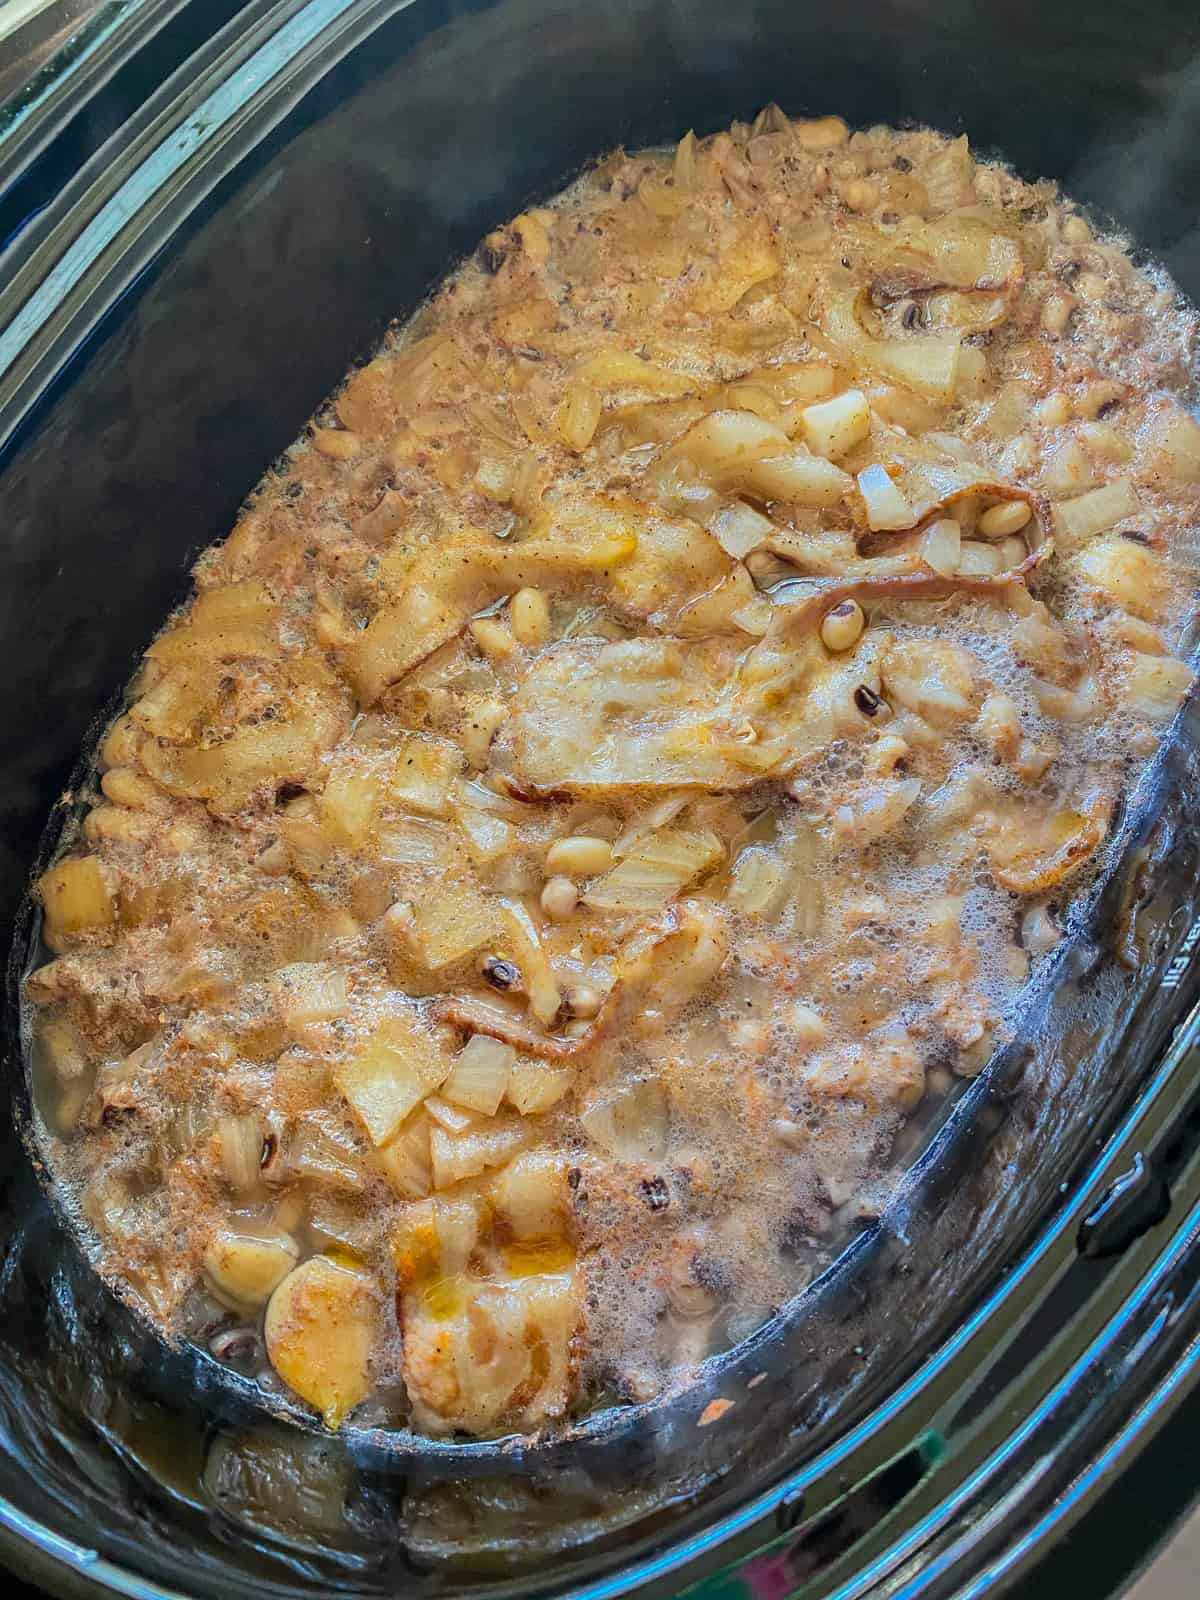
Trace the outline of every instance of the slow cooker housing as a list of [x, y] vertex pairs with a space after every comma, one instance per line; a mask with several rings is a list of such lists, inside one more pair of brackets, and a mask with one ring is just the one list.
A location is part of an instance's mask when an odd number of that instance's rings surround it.
[[[66, 64], [0, 139], [0, 562], [0, 639], [7, 685], [0, 897], [13, 938], [0, 1280], [0, 1550], [50, 1588], [92, 1593], [505, 1595], [976, 1594], [1012, 1586], [1192, 1390], [1200, 1327], [1200, 1099], [1193, 1054], [1200, 869], [1200, 711], [1190, 702], [1126, 810], [1099, 882], [1028, 997], [1016, 1036], [934, 1129], [895, 1202], [797, 1303], [675, 1399], [592, 1417], [559, 1440], [434, 1444], [352, 1429], [333, 1440], [282, 1404], [272, 1416], [213, 1363], [169, 1348], [97, 1281], [38, 1179], [14, 987], [36, 929], [24, 898], [30, 874], [71, 812], [78, 754], [166, 611], [186, 594], [191, 559], [232, 524], [239, 502], [343, 373], [488, 230], [610, 148], [711, 131], [773, 99], [795, 115], [838, 111], [853, 122], [931, 122], [1011, 161], [1024, 176], [1054, 175], [1199, 293], [1200, 18], [1180, 5], [1139, 10], [870, 0], [843, 15], [762, 0], [733, 9], [692, 0], [628, 0], [599, 9], [559, 0], [389, 4], [334, 0], [219, 7], [142, 3], [87, 61]], [[719, 1426], [700, 1426], [704, 1405], [734, 1399]]]

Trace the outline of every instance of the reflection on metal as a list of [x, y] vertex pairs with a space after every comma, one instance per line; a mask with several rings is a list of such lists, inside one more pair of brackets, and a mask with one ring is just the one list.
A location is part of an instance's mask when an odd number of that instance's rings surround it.
[[[99, 12], [115, 10], [122, 14], [129, 8], [124, 4], [114, 7], [105, 0], [5, 0], [0, 7], [0, 103], [7, 113], [9, 103], [19, 97], [39, 72], [57, 57], [65, 58], [72, 54], [72, 46]], [[8, 117], [0, 112], [0, 128], [7, 123]]]

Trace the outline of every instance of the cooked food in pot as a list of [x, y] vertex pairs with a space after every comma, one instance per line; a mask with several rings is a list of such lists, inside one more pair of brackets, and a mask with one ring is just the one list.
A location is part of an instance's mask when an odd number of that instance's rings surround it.
[[557, 199], [498, 230], [336, 395], [195, 570], [196, 594], [150, 646], [57, 858], [38, 884], [48, 958], [27, 980], [46, 1153], [107, 1277], [169, 1331], [290, 1392], [324, 1417], [473, 1435], [542, 1430], [598, 1403], [654, 1397], [798, 1293], [849, 1222], [879, 1209], [904, 1159], [904, 1122], [988, 1061], [1032, 966], [1046, 957], [1104, 848], [1116, 809], [1192, 682], [1180, 639], [1193, 611], [1200, 430], [1185, 406], [1196, 317], [1045, 183], [1028, 184], [938, 134], [789, 119], [772, 106], [750, 125], [662, 152], [609, 156]]

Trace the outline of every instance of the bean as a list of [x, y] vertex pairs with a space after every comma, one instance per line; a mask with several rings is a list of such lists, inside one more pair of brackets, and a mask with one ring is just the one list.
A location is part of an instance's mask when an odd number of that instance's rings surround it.
[[336, 460], [347, 460], [357, 456], [360, 451], [362, 442], [358, 434], [347, 430], [335, 429], [318, 429], [313, 432], [313, 448], [328, 458]]
[[845, 600], [826, 614], [821, 624], [821, 638], [827, 649], [836, 652], [846, 651], [856, 644], [863, 632], [865, 625], [865, 616], [861, 606], [855, 600]]
[[578, 903], [578, 890], [575, 884], [570, 878], [561, 875], [549, 878], [543, 888], [540, 899], [541, 909], [552, 922], [565, 922], [573, 913]]
[[1000, 538], [1017, 532], [1030, 521], [1032, 509], [1026, 501], [1010, 500], [992, 506], [982, 513], [978, 522], [978, 532], [986, 538]]
[[609, 841], [596, 836], [578, 835], [556, 841], [547, 851], [546, 866], [549, 875], [566, 874], [573, 877], [588, 877], [604, 871], [611, 865], [612, 849]]
[[541, 649], [549, 642], [551, 635], [551, 620], [549, 607], [545, 594], [539, 589], [527, 587], [521, 589], [513, 596], [509, 609], [509, 621], [512, 632], [518, 643], [529, 649]]

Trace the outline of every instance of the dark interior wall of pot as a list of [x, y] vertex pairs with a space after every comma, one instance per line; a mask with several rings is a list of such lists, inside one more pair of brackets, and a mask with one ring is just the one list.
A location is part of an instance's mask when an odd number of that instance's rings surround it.
[[775, 97], [794, 113], [839, 110], [855, 121], [916, 120], [968, 131], [979, 146], [1004, 153], [1026, 174], [1052, 173], [1136, 229], [1143, 243], [1166, 257], [1186, 287], [1200, 279], [1200, 243], [1188, 197], [1200, 176], [1200, 19], [1189, 4], [1079, 11], [1072, 3], [985, 5], [966, 0], [869, 0], [851, 9], [773, 0], [730, 7], [689, 0], [633, 0], [598, 8], [556, 0], [456, 6], [418, 0], [330, 73], [217, 190], [88, 343], [32, 425], [5, 452], [0, 470], [0, 626], [6, 683], [0, 913], [10, 920], [49, 800], [65, 781], [86, 728], [114, 694], [166, 609], [185, 592], [189, 559], [226, 528], [264, 465], [292, 439], [322, 395], [483, 231], [614, 143], [658, 142], [692, 126], [707, 132]]

